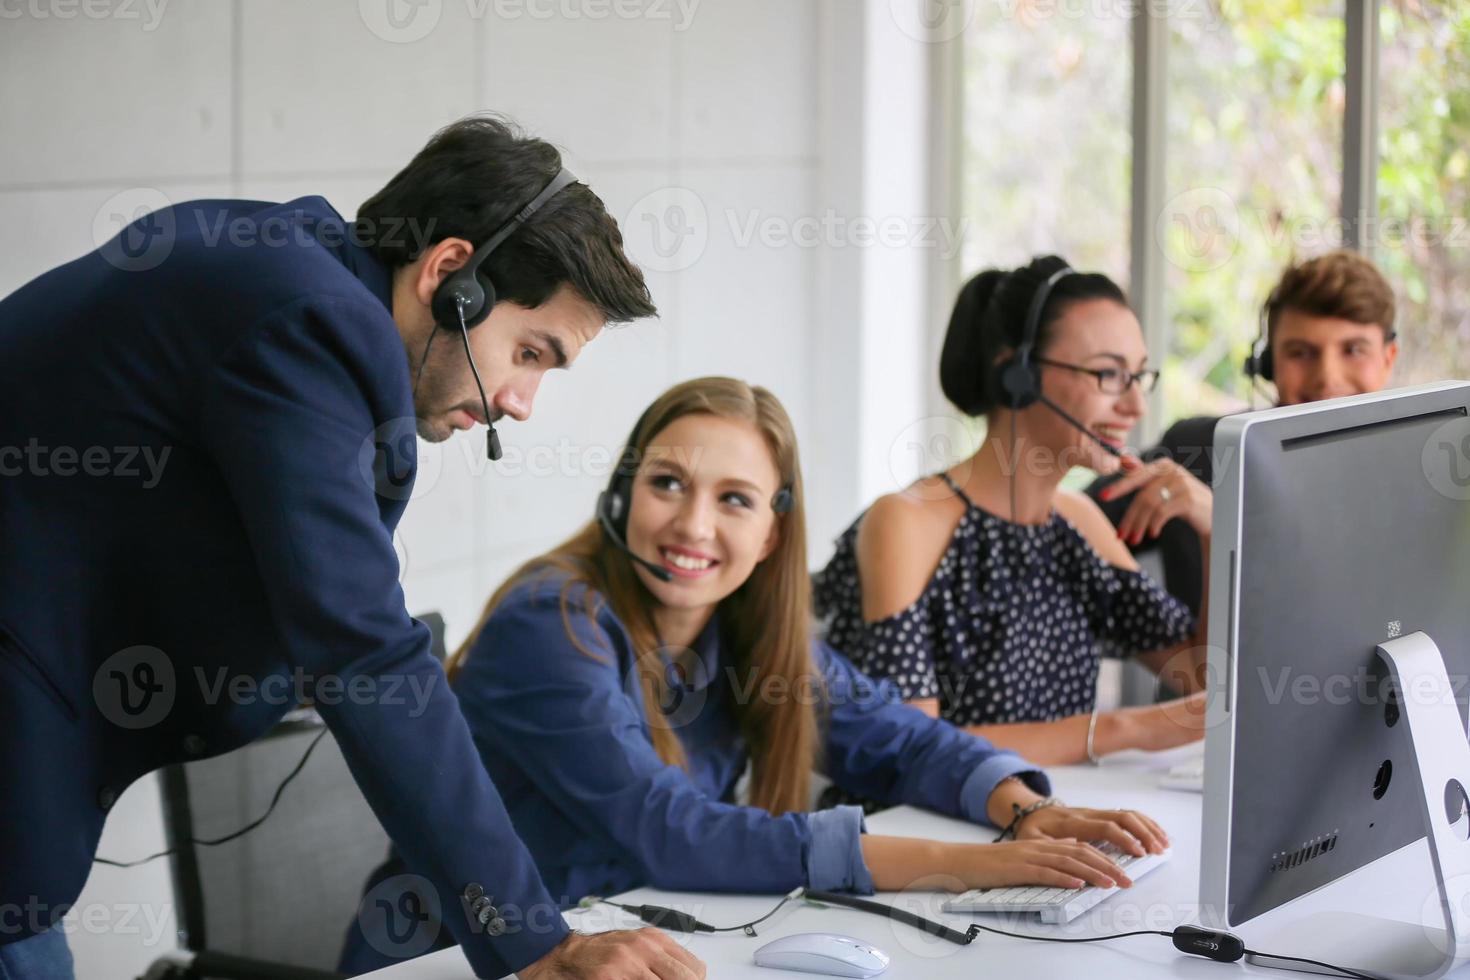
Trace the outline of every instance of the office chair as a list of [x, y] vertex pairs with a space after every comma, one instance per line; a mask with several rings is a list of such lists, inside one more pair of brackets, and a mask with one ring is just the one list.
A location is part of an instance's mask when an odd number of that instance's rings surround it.
[[[357, 912], [363, 882], [388, 852], [389, 840], [360, 793], [330, 732], [324, 737], [265, 824], [238, 839], [213, 848], [179, 842], [222, 836], [256, 819], [324, 724], [312, 708], [293, 711], [262, 738], [227, 755], [166, 768], [159, 773], [168, 846], [180, 849], [170, 858], [182, 948], [155, 961], [141, 980], [342, 980], [335, 970], [345, 929]], [[434, 655], [442, 662], [445, 655], [443, 617], [434, 612], [416, 617], [432, 631]]]

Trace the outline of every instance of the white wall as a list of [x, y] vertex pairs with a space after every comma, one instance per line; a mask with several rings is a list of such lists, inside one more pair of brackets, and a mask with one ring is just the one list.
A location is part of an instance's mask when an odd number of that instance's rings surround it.
[[[705, 373], [732, 374], [773, 388], [796, 420], [808, 476], [812, 563], [824, 563], [831, 540], [867, 500], [908, 477], [884, 470], [893, 433], [921, 415], [930, 365], [922, 268], [932, 256], [873, 250], [845, 232], [809, 234], [829, 208], [843, 219], [922, 213], [924, 40], [898, 30], [885, 0], [247, 0], [29, 0], [0, 8], [0, 295], [102, 241], [140, 206], [204, 196], [289, 197], [320, 192], [348, 216], [441, 125], [472, 110], [499, 109], [562, 147], [570, 166], [605, 199], [647, 272], [661, 319], [607, 331], [570, 372], [547, 377], [531, 422], [502, 428], [508, 458], [495, 469], [483, 463], [480, 433], [424, 449], [419, 490], [399, 531], [409, 608], [444, 612], [452, 645], [469, 630], [485, 597], [514, 565], [559, 540], [589, 516], [608, 464], [642, 407], [669, 383]], [[141, 870], [96, 872], [80, 908], [140, 907], [141, 930], [78, 928], [72, 938], [81, 978], [131, 976], [171, 943], [172, 907], [162, 862]], [[162, 840], [152, 779], [124, 794], [103, 837], [102, 854], [123, 859], [150, 853]]]

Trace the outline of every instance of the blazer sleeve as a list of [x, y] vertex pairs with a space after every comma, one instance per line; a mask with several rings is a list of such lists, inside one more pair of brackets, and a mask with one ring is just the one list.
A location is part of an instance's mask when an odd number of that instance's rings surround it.
[[[409, 402], [406, 364], [395, 331], [383, 325], [384, 309], [361, 300], [317, 297], [291, 304], [257, 323], [220, 357], [202, 383], [201, 436], [244, 523], [285, 649], [280, 658], [305, 672], [319, 712], [332, 731], [362, 792], [410, 868], [428, 880], [428, 893], [479, 977], [500, 977], [542, 958], [569, 933], [478, 757], [466, 723], [430, 650], [428, 630], [407, 614], [386, 514], [396, 515], [398, 506], [379, 499], [371, 473], [375, 430]], [[500, 911], [509, 929], [495, 938], [479, 921], [481, 890]]]

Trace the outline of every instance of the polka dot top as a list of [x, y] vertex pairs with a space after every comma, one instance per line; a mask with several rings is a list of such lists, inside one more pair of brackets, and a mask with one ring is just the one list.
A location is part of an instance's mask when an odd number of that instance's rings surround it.
[[960, 725], [1056, 720], [1093, 709], [1100, 656], [1123, 657], [1171, 646], [1191, 637], [1194, 626], [1190, 612], [1147, 575], [1108, 564], [1073, 525], [1056, 513], [1043, 525], [1017, 525], [979, 508], [945, 473], [940, 475], [967, 507], [930, 581], [913, 604], [885, 619], [869, 624], [862, 619], [861, 589], [855, 550], [860, 518], [839, 537], [835, 556], [814, 579], [816, 611], [827, 623], [827, 640], [870, 676], [891, 678], [906, 700], [938, 698], [941, 717]]

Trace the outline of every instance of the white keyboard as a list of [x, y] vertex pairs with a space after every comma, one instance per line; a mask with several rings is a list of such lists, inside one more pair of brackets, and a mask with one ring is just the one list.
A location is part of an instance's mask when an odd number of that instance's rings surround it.
[[[947, 902], [943, 907], [948, 912], [1040, 913], [1040, 921], [1048, 923], [1067, 923], [1121, 889], [1090, 886], [1079, 889], [1068, 889], [1039, 886], [1014, 886], [970, 890]], [[1171, 852], [1134, 856], [1107, 842], [1098, 842], [1093, 845], [1121, 868], [1135, 881], [1170, 859]]]
[[1161, 788], [1190, 792], [1204, 793], [1204, 761], [1201, 757], [1171, 767], [1160, 780], [1159, 784]]

